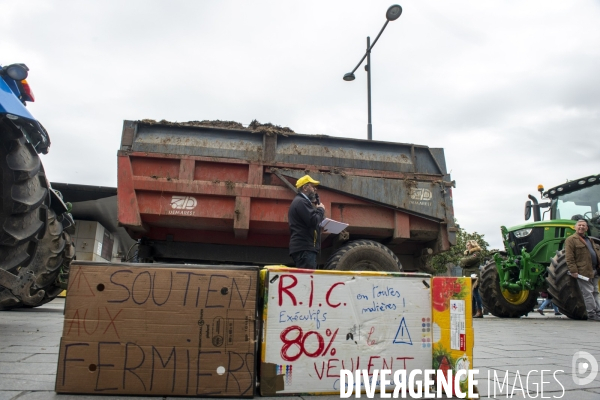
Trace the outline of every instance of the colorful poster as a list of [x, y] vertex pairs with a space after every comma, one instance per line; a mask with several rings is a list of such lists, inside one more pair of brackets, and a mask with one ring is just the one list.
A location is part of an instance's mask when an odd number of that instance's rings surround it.
[[[442, 370], [447, 377], [451, 370], [454, 377], [458, 370], [468, 370], [473, 368], [473, 352], [474, 338], [472, 324], [471, 277], [434, 277], [432, 286], [433, 308], [433, 369]], [[463, 376], [460, 382], [461, 391], [466, 392], [468, 383], [467, 377]]]

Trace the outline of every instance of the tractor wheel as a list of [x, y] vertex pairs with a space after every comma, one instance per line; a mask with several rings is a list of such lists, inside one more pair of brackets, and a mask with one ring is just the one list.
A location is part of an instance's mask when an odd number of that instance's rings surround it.
[[[8, 272], [15, 276], [19, 275], [19, 270], [29, 264], [36, 250], [39, 232], [43, 230], [46, 217], [45, 207], [41, 206], [49, 200], [42, 164], [34, 148], [22, 136], [16, 135], [0, 121], [0, 170], [2, 182], [0, 189], [0, 269]], [[19, 305], [20, 299], [14, 295], [7, 289], [0, 285], [0, 309]]]
[[59, 277], [59, 274], [65, 276], [68, 272], [69, 266], [75, 255], [75, 247], [71, 236], [65, 231], [63, 231], [63, 226], [53, 210], [48, 210], [48, 217], [45, 234], [38, 244], [38, 250], [32, 260], [28, 267], [36, 277], [34, 285], [32, 285], [32, 292], [44, 291], [44, 295], [42, 299], [34, 305], [36, 307], [47, 303], [55, 298], [63, 291]]
[[387, 247], [377, 242], [369, 240], [357, 240], [348, 243], [336, 251], [328, 260], [325, 269], [329, 270], [352, 271], [379, 271], [398, 272], [402, 271], [402, 266], [397, 256]]
[[584, 301], [577, 280], [568, 275], [568, 270], [566, 262], [565, 251], [563, 250], [557, 252], [556, 256], [551, 259], [551, 264], [548, 269], [548, 276], [546, 280], [548, 287], [548, 292], [553, 296], [553, 302], [563, 314], [572, 319], [581, 320], [587, 319], [587, 313]]
[[537, 304], [538, 291], [534, 291], [524, 290], [516, 294], [500, 288], [500, 282], [495, 262], [493, 261], [485, 265], [481, 274], [481, 280], [479, 289], [484, 307], [495, 316], [503, 318], [518, 318], [531, 312]]

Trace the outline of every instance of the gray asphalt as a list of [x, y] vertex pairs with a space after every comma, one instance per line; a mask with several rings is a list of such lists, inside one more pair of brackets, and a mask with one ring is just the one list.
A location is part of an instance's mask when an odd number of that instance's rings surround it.
[[[573, 357], [576, 352], [586, 351], [600, 363], [600, 322], [576, 321], [548, 312], [545, 318], [535, 312], [520, 319], [501, 319], [489, 316], [474, 320], [475, 338], [474, 368], [479, 370], [477, 377], [481, 398], [560, 398], [568, 400], [600, 400], [600, 372], [592, 382], [582, 386], [575, 383], [572, 375]], [[63, 326], [64, 299], [58, 299], [39, 308], [0, 312], [0, 400], [18, 399], [23, 400], [85, 400], [114, 399], [118, 396], [59, 395], [54, 392], [54, 386], [60, 339]], [[157, 399], [157, 397], [126, 397], [130, 400], [143, 399]], [[312, 396], [297, 396], [292, 399], [315, 398]], [[339, 396], [318, 396], [327, 399], [337, 399]], [[507, 381], [501, 389], [500, 386], [506, 375]], [[584, 378], [588, 374], [584, 373], [579, 378]]]

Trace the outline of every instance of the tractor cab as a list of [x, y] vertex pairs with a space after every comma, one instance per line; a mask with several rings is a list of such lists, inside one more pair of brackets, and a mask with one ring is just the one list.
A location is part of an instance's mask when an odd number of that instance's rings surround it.
[[[577, 220], [586, 219], [589, 228], [588, 235], [600, 238], [600, 175], [593, 175], [562, 184], [545, 191], [542, 185], [537, 186], [542, 198], [549, 201], [539, 203], [534, 196], [529, 195], [529, 200], [525, 204], [525, 221], [530, 220], [532, 213], [534, 222], [505, 229], [505, 243], [508, 252], [514, 255], [520, 254], [523, 248], [538, 262], [546, 264], [556, 251], [563, 248], [564, 240], [574, 232], [574, 226]], [[546, 209], [542, 214], [542, 209]]]
[[550, 200], [550, 220], [566, 219], [573, 220], [585, 219], [588, 223], [588, 235], [596, 237], [600, 237], [600, 175], [592, 175], [575, 181], [571, 181], [550, 189], [542, 195]]

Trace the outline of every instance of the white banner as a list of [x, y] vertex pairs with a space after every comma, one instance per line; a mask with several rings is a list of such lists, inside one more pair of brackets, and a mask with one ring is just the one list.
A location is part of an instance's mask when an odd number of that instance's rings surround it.
[[340, 370], [368, 370], [370, 377], [374, 370], [388, 369], [392, 370], [432, 369], [432, 318], [429, 276], [417, 275], [398, 276], [382, 273], [347, 273], [285, 269], [270, 270], [265, 281], [268, 300], [263, 330], [263, 364], [274, 364], [276, 373], [283, 382], [284, 390], [279, 386], [276, 393], [339, 393]]

